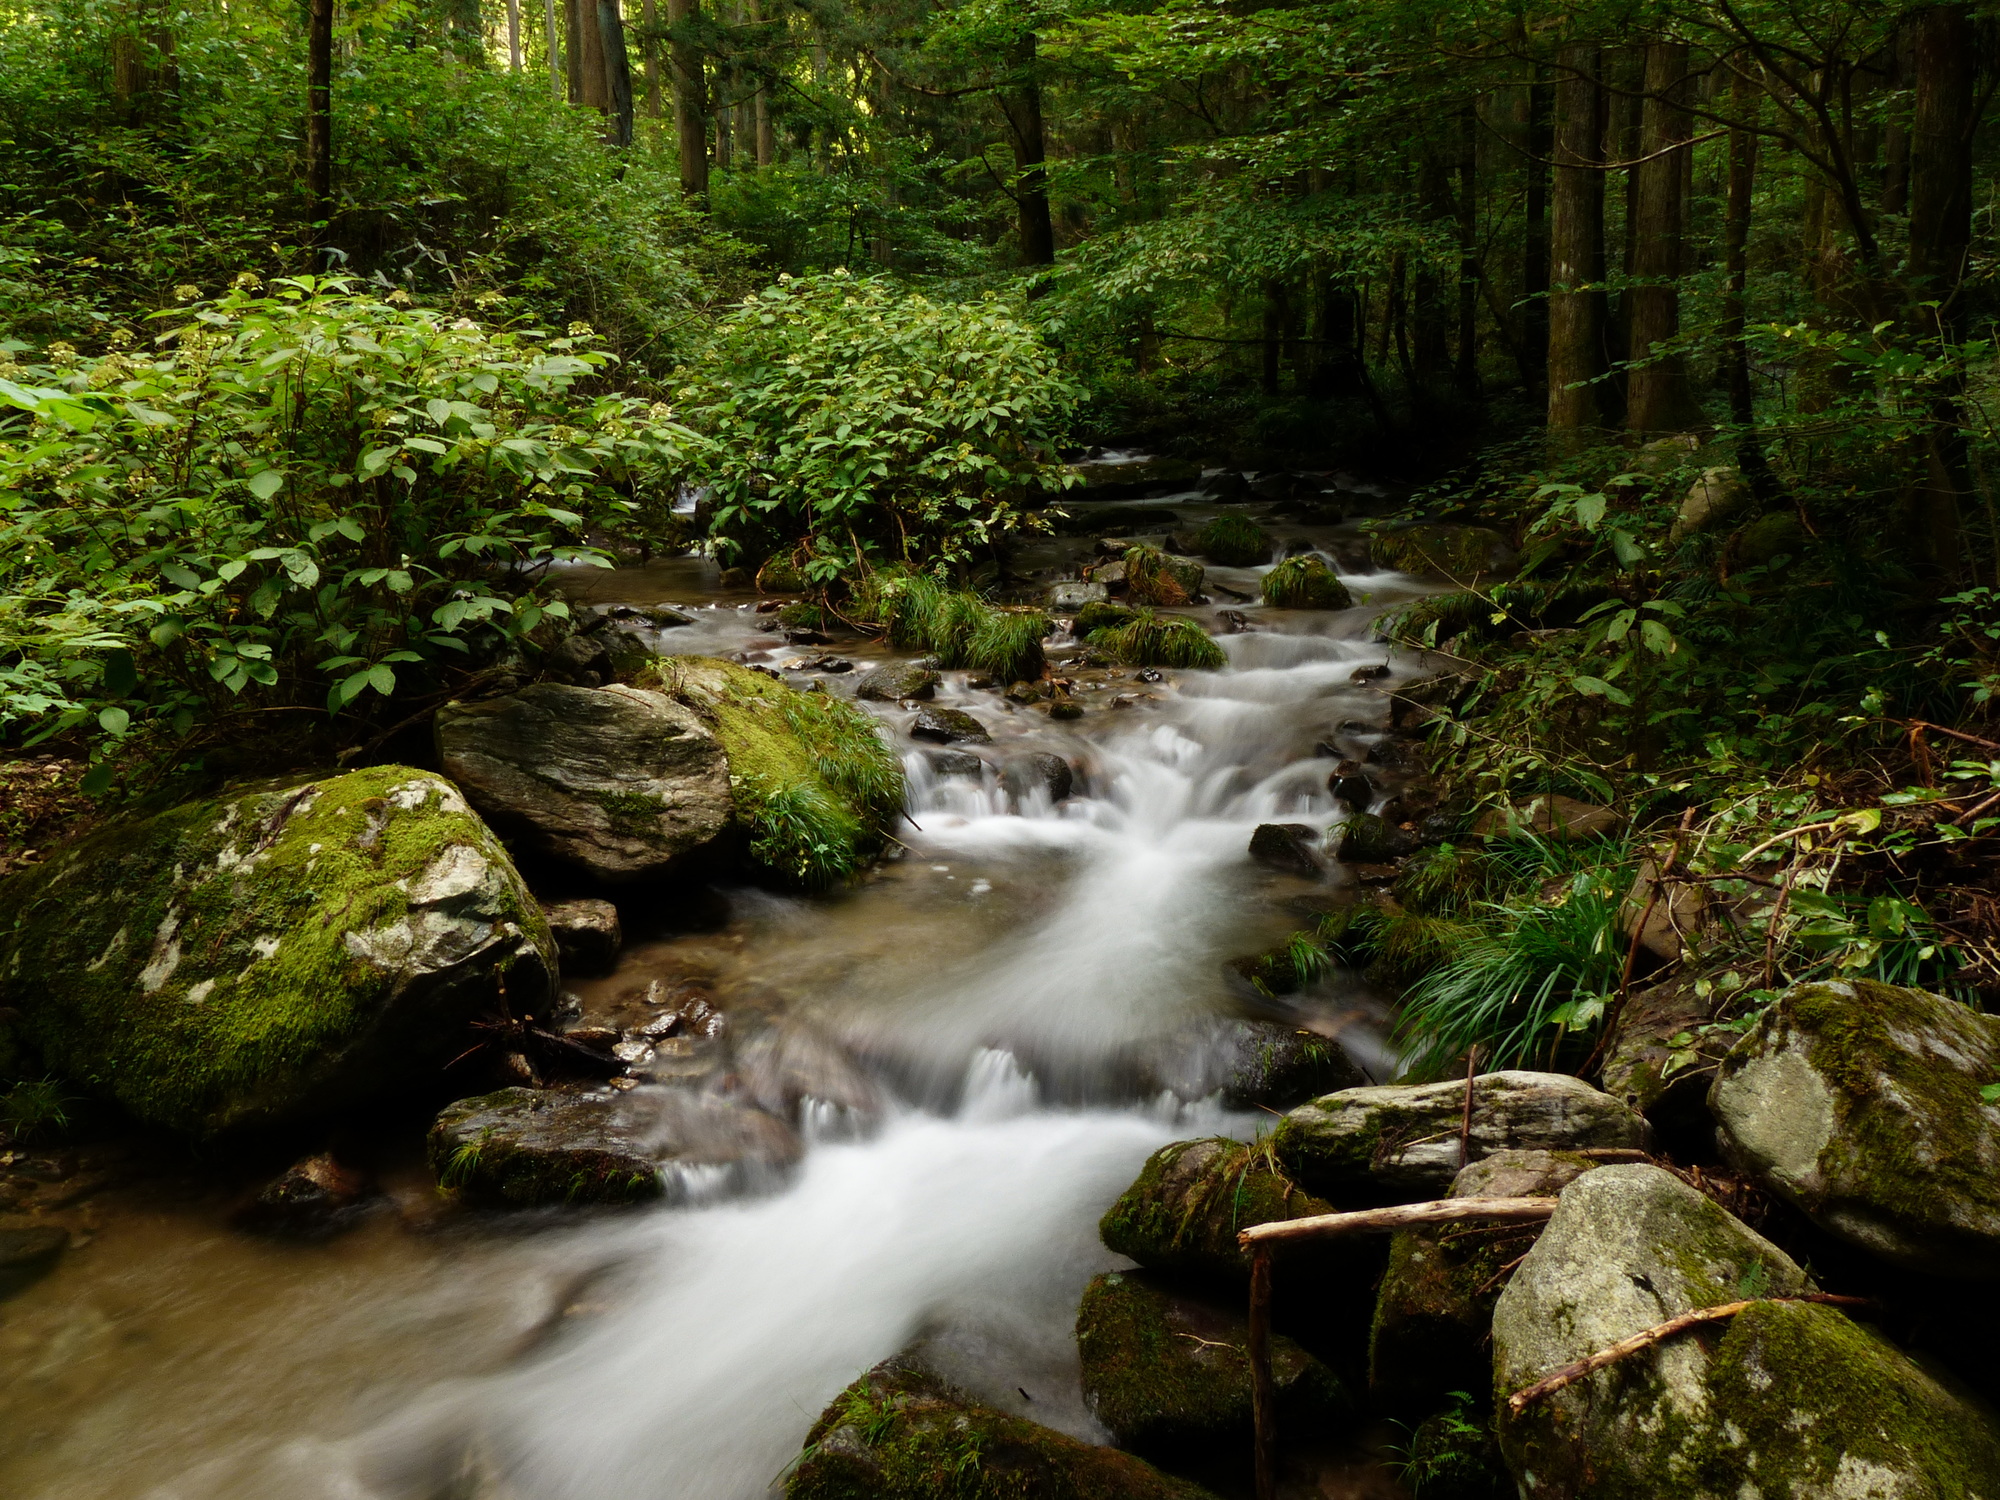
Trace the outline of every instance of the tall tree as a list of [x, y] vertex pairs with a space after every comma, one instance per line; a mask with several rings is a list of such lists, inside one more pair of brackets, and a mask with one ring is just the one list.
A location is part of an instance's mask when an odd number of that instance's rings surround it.
[[1591, 284], [1602, 257], [1602, 201], [1599, 48], [1591, 42], [1567, 42], [1558, 50], [1553, 95], [1553, 182], [1550, 236], [1548, 375], [1548, 428], [1568, 440], [1599, 425], [1598, 396], [1592, 383], [1602, 371], [1601, 297]]
[[307, 0], [307, 113], [305, 135], [305, 182], [309, 219], [316, 225], [323, 225], [332, 213], [332, 134], [331, 79], [333, 43], [334, 0]]
[[703, 59], [693, 35], [701, 20], [699, 0], [665, 0], [669, 32], [669, 55], [674, 121], [678, 149], [681, 191], [687, 198], [705, 202], [709, 191], [709, 165], [707, 135], [707, 88]]
[[1643, 97], [1629, 232], [1632, 284], [1623, 296], [1628, 313], [1629, 358], [1633, 361], [1627, 384], [1627, 426], [1638, 435], [1677, 432], [1698, 424], [1702, 414], [1690, 391], [1684, 359], [1670, 345], [1679, 332], [1679, 285], [1683, 270], [1684, 188], [1690, 120], [1682, 101], [1687, 86], [1688, 48], [1680, 43], [1656, 41], [1646, 47]]
[[1017, 206], [1019, 250], [1022, 263], [1029, 266], [1050, 265], [1055, 261], [1054, 233], [1047, 188], [1045, 126], [1041, 85], [1038, 69], [1038, 37], [1028, 30], [1011, 46], [1009, 60], [1014, 77], [997, 95], [1008, 125], [1016, 166], [1016, 180], [1013, 190]]

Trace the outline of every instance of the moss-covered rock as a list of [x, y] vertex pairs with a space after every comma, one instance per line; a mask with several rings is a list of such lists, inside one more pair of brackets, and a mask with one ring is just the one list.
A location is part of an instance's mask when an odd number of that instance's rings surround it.
[[[1240, 1306], [1194, 1295], [1152, 1272], [1112, 1272], [1092, 1280], [1081, 1301], [1076, 1326], [1084, 1395], [1091, 1410], [1124, 1448], [1165, 1461], [1207, 1445], [1247, 1444], [1252, 1432], [1252, 1393], [1245, 1316]], [[1351, 1417], [1352, 1402], [1335, 1374], [1293, 1340], [1279, 1335], [1272, 1340], [1272, 1371], [1278, 1394], [1278, 1421], [1283, 1431], [1325, 1434]]]
[[748, 834], [750, 856], [767, 871], [811, 888], [856, 876], [881, 849], [886, 833], [901, 812], [904, 790], [900, 763], [868, 712], [824, 694], [807, 694], [739, 665], [704, 656], [661, 657], [642, 685], [658, 688], [702, 716], [724, 749], [736, 817]]
[[107, 826], [0, 888], [0, 1005], [15, 1008], [43, 1061], [75, 1082], [117, 1102], [142, 1121], [199, 1136], [308, 1119], [435, 1076], [439, 1066], [467, 1045], [466, 1024], [494, 1010], [502, 985], [514, 1016], [539, 1013], [552, 994], [557, 954], [541, 912], [496, 839], [447, 780], [403, 766], [384, 766], [316, 780], [242, 790]]
[[[1329, 1196], [1360, 1191], [1408, 1199], [1436, 1197], [1449, 1188], [1461, 1164], [1461, 1130], [1467, 1085], [1457, 1080], [1432, 1084], [1355, 1088], [1321, 1098], [1291, 1110], [1270, 1137], [1277, 1163], [1297, 1182]], [[1620, 1102], [1570, 1075], [1503, 1070], [1476, 1078], [1464, 1160], [1475, 1161], [1502, 1149], [1643, 1148], [1650, 1137], [1645, 1120]]]
[[1164, 552], [1159, 548], [1142, 545], [1129, 548], [1123, 556], [1123, 578], [1128, 599], [1135, 605], [1178, 605], [1200, 599], [1205, 570], [1198, 562]]
[[1230, 1108], [1286, 1108], [1310, 1098], [1367, 1082], [1360, 1068], [1334, 1040], [1299, 1028], [1266, 1021], [1241, 1020], [1230, 1022], [1224, 1034], [1225, 1064], [1222, 1087], [1223, 1102]]
[[1276, 608], [1337, 610], [1351, 608], [1353, 601], [1350, 592], [1334, 571], [1319, 557], [1308, 554], [1284, 560], [1266, 574], [1261, 585], [1261, 596], [1265, 604]]
[[1250, 567], [1269, 561], [1273, 544], [1268, 533], [1246, 516], [1239, 513], [1223, 513], [1207, 524], [1193, 539], [1193, 549], [1218, 564], [1230, 567]]
[[1417, 835], [1368, 812], [1352, 813], [1339, 827], [1334, 856], [1343, 863], [1389, 864], [1410, 854], [1417, 848]]
[[1227, 655], [1199, 623], [1184, 617], [1154, 614], [1150, 609], [1135, 611], [1125, 623], [1091, 632], [1089, 644], [1102, 648], [1117, 661], [1130, 666], [1160, 666], [1217, 671], [1227, 665]]
[[2000, 1079], [2000, 1022], [1923, 991], [1860, 980], [1805, 983], [1788, 990], [1726, 1056], [1709, 1097], [1728, 1154], [1829, 1231], [1899, 1264], [1952, 1276], [2000, 1278], [2000, 1102], [1986, 1101], [1981, 1090]]
[[2000, 1493], [2000, 1447], [1986, 1412], [1942, 1385], [1886, 1342], [1827, 1306], [1765, 1301], [1715, 1330], [1681, 1335], [1632, 1354], [1510, 1417], [1503, 1398], [1556, 1369], [1683, 1312], [1748, 1298], [1785, 1297], [1810, 1288], [1805, 1273], [1785, 1255], [1672, 1174], [1646, 1165], [1593, 1170], [1565, 1189], [1556, 1214], [1499, 1299], [1494, 1318], [1494, 1375], [1502, 1448], [1527, 1500], [1672, 1496], [1679, 1500], [1853, 1500], [1891, 1496], [1907, 1500], [1990, 1500]]
[[899, 1356], [874, 1368], [835, 1398], [809, 1432], [804, 1452], [786, 1482], [786, 1500], [1212, 1500], [1204, 1489], [1163, 1474], [1132, 1454], [1095, 1446], [985, 1406], [951, 1386], [911, 1356]]
[[1233, 1278], [1247, 1278], [1251, 1262], [1235, 1240], [1239, 1232], [1254, 1225], [1332, 1212], [1329, 1204], [1297, 1188], [1274, 1164], [1264, 1148], [1219, 1137], [1171, 1144], [1152, 1155], [1138, 1177], [1100, 1221], [1100, 1235], [1106, 1247], [1154, 1269]]
[[1698, 995], [1691, 978], [1683, 977], [1631, 992], [1621, 1009], [1606, 1048], [1601, 1077], [1604, 1090], [1642, 1113], [1660, 1129], [1682, 1131], [1701, 1126], [1707, 1120], [1706, 1099], [1722, 1058], [1738, 1038], [1734, 1031], [1703, 1032], [1704, 1025], [1720, 1017], [1727, 998]]
[[1450, 524], [1425, 523], [1375, 535], [1371, 541], [1371, 559], [1377, 567], [1428, 577], [1463, 581], [1490, 571], [1508, 551], [1504, 537], [1489, 528]]

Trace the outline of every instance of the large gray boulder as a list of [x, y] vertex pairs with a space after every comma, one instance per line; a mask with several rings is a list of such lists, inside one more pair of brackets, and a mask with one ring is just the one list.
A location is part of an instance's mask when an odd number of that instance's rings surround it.
[[1564, 1189], [1557, 1212], [1500, 1297], [1493, 1318], [1494, 1377], [1503, 1452], [1527, 1500], [1625, 1496], [1704, 1500], [1988, 1500], [2000, 1495], [2000, 1445], [1984, 1411], [1934, 1379], [1888, 1343], [1829, 1306], [1767, 1300], [1709, 1331], [1677, 1335], [1626, 1357], [1511, 1416], [1505, 1398], [1560, 1368], [1685, 1312], [1743, 1299], [1782, 1298], [1811, 1289], [1806, 1273], [1786, 1255], [1670, 1172], [1635, 1164], [1593, 1170]]
[[2000, 1079], [2000, 1022], [1923, 991], [1855, 979], [1796, 985], [1771, 1006], [1724, 1060], [1709, 1097], [1728, 1156], [1832, 1233], [1900, 1265], [1959, 1277], [2000, 1278], [2000, 1103], [1986, 1101], [1981, 1089]]
[[597, 689], [542, 683], [493, 700], [445, 705], [435, 716], [441, 766], [479, 810], [523, 845], [577, 867], [604, 883], [627, 882], [662, 872], [681, 857], [712, 843], [730, 826], [734, 813], [727, 756], [716, 734], [691, 710], [663, 693], [622, 685]]
[[[1360, 1191], [1415, 1200], [1443, 1195], [1459, 1170], [1467, 1085], [1458, 1079], [1442, 1083], [1352, 1088], [1291, 1109], [1272, 1135], [1271, 1144], [1279, 1165], [1308, 1190], [1332, 1198]], [[1570, 1075], [1505, 1070], [1476, 1078], [1464, 1156], [1466, 1164], [1508, 1148], [1565, 1151], [1592, 1149], [1643, 1149], [1650, 1139], [1646, 1120], [1620, 1102]]]
[[516, 1020], [545, 1011], [554, 991], [557, 952], [543, 916], [500, 844], [450, 783], [431, 773], [391, 764], [319, 779], [264, 784], [113, 823], [0, 885], [0, 1007], [18, 1011], [28, 1040], [49, 1067], [149, 1124], [197, 1136], [282, 1127], [358, 1106], [403, 1087], [432, 1085], [440, 1068], [475, 1039], [468, 1026], [506, 1006]]

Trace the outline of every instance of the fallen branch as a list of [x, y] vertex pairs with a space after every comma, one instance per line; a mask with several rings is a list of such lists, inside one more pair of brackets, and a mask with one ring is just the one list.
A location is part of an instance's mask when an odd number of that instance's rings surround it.
[[1425, 1225], [1463, 1221], [1534, 1222], [1548, 1219], [1557, 1207], [1556, 1197], [1503, 1199], [1445, 1199], [1266, 1223], [1240, 1231], [1238, 1241], [1245, 1249], [1255, 1251], [1269, 1245], [1295, 1240], [1327, 1238], [1356, 1233], [1389, 1232]]
[[1866, 1306], [1868, 1299], [1830, 1294], [1811, 1293], [1788, 1297], [1748, 1299], [1691, 1311], [1636, 1333], [1600, 1351], [1562, 1367], [1507, 1398], [1509, 1414], [1517, 1417], [1531, 1404], [1587, 1377], [1596, 1371], [1688, 1329], [1710, 1323], [1725, 1321], [1748, 1309], [1766, 1303], [1798, 1302], [1840, 1306]]

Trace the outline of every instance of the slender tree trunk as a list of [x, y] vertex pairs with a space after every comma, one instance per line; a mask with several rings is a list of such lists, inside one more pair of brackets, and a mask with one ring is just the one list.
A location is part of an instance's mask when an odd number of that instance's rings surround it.
[[1018, 81], [999, 97], [1008, 122], [1016, 164], [1019, 246], [1022, 264], [1029, 266], [1049, 265], [1055, 262], [1054, 233], [1047, 190], [1045, 129], [1040, 85], [1036, 74], [1038, 38], [1030, 31], [1015, 44], [1011, 58]]
[[630, 64], [619, 0], [594, 0], [604, 76], [603, 85], [607, 142], [621, 148], [629, 147], [633, 141], [634, 108]]
[[[656, 122], [663, 118], [663, 105], [660, 63], [659, 12], [657, 0], [642, 0], [641, 21], [644, 37], [642, 53], [645, 88], [645, 109], [648, 118]], [[653, 133], [653, 144], [657, 147], [657, 129]]]
[[455, 60], [468, 66], [483, 67], [485, 62], [485, 44], [481, 0], [452, 0], [449, 16], [451, 53]]
[[1629, 350], [1633, 365], [1628, 378], [1627, 425], [1640, 438], [1681, 431], [1698, 424], [1702, 415], [1691, 394], [1683, 358], [1662, 348], [1678, 335], [1679, 279], [1683, 272], [1684, 172], [1690, 128], [1682, 97], [1686, 84], [1688, 53], [1684, 45], [1655, 42], [1646, 51], [1643, 103], [1630, 237], [1634, 283], [1624, 295], [1629, 312]]
[[1731, 128], [1728, 139], [1728, 168], [1724, 229], [1724, 292], [1720, 333], [1731, 420], [1738, 430], [1737, 455], [1739, 467], [1758, 495], [1769, 498], [1778, 489], [1755, 429], [1754, 395], [1746, 337], [1748, 260], [1758, 141], [1754, 131], [1762, 95], [1749, 71], [1753, 64], [1747, 56], [1737, 58], [1731, 74], [1731, 112], [1742, 128]]
[[1913, 27], [1906, 18], [1898, 24], [1890, 52], [1892, 70], [1886, 85], [1895, 100], [1885, 125], [1883, 149], [1884, 159], [1880, 204], [1883, 214], [1900, 216], [1908, 210], [1911, 163], [1910, 114], [1908, 104], [1900, 95], [1911, 86], [1914, 74]]
[[665, 0], [669, 27], [673, 29], [669, 52], [674, 120], [679, 156], [681, 192], [687, 197], [705, 203], [709, 187], [709, 165], [706, 120], [706, 82], [701, 56], [684, 29], [700, 20], [699, 0]]
[[507, 0], [507, 20], [510, 74], [518, 75], [524, 71], [521, 6], [519, 0]]
[[1459, 273], [1457, 319], [1457, 345], [1454, 382], [1461, 395], [1476, 398], [1481, 394], [1476, 336], [1480, 272], [1477, 238], [1477, 204], [1476, 195], [1478, 122], [1475, 105], [1469, 103], [1462, 112], [1457, 171], [1457, 222], [1459, 249]]
[[1600, 49], [1588, 43], [1567, 43], [1559, 51], [1554, 95], [1552, 215], [1550, 233], [1548, 376], [1548, 428], [1565, 441], [1575, 441], [1599, 424], [1597, 396], [1590, 383], [1601, 371], [1600, 300], [1588, 286], [1602, 253], [1602, 179], [1594, 164], [1601, 160], [1597, 73]]
[[559, 41], [555, 0], [544, 0], [546, 37], [552, 97], [561, 100], [565, 94], [564, 80], [563, 51]]
[[332, 215], [332, 140], [331, 83], [334, 0], [307, 0], [307, 60], [308, 76], [305, 142], [305, 182], [309, 218], [315, 227], [323, 225]]
[[762, 0], [748, 0], [748, 16], [755, 30], [757, 63], [753, 78], [754, 90], [752, 102], [755, 161], [760, 169], [773, 165], [776, 156], [775, 141], [770, 104], [770, 77], [767, 64], [771, 55], [764, 23]]
[[1531, 71], [1532, 82], [1528, 104], [1528, 157], [1524, 195], [1523, 342], [1529, 364], [1529, 394], [1545, 393], [1548, 377], [1550, 257], [1548, 213], [1549, 197], [1549, 169], [1545, 164], [1553, 151], [1550, 109], [1552, 88], [1540, 79], [1542, 68], [1537, 64]]

